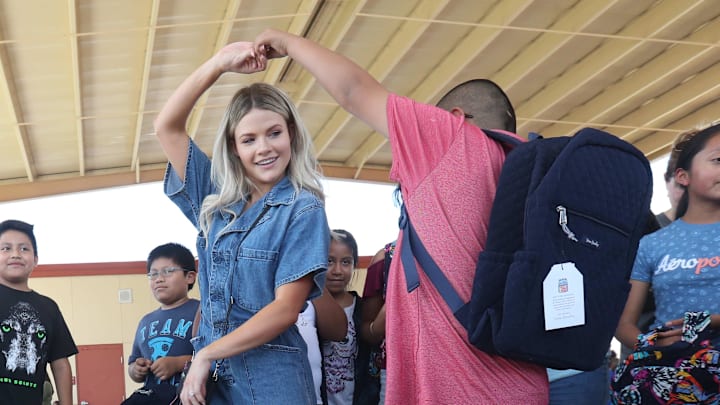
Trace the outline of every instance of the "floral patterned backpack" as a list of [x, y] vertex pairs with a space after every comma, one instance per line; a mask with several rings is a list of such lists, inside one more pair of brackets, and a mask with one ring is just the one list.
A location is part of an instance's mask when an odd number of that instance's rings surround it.
[[706, 312], [687, 312], [684, 317], [682, 336], [682, 340], [666, 347], [654, 347], [660, 328], [639, 336], [635, 351], [617, 368], [615, 376], [611, 382], [613, 404], [720, 404], [720, 352], [711, 345], [711, 338], [719, 336], [710, 329], [710, 313]]

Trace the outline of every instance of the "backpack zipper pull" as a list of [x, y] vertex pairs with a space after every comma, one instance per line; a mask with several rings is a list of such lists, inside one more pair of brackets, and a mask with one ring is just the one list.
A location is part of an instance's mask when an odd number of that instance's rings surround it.
[[573, 232], [569, 229], [567, 225], [568, 221], [567, 216], [567, 211], [565, 207], [561, 205], [556, 207], [556, 210], [559, 214], [559, 224], [564, 232], [570, 240], [575, 241], [573, 242], [578, 242], [578, 240]]

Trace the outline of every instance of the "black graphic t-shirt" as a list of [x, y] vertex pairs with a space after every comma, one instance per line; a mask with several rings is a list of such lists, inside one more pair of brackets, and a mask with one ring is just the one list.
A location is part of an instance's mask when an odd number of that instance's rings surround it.
[[56, 303], [51, 299], [32, 291], [28, 292], [12, 289], [0, 284], [0, 403], [14, 405], [38, 404], [42, 402], [43, 385], [46, 375], [46, 367], [49, 362], [74, 355], [78, 352], [68, 328]]

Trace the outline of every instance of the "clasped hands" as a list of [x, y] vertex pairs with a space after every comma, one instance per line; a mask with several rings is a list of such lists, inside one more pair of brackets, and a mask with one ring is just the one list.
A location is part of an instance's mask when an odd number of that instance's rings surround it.
[[222, 48], [214, 57], [216, 63], [219, 69], [223, 72], [232, 72], [248, 74], [262, 71], [266, 69], [268, 60], [275, 58], [281, 58], [287, 56], [286, 43], [291, 34], [271, 29], [268, 29], [259, 35], [254, 42], [237, 42], [229, 44]]
[[167, 380], [174, 376], [181, 368], [179, 364], [181, 361], [176, 357], [161, 357], [154, 361], [146, 358], [138, 358], [136, 359], [132, 368], [135, 377], [139, 379], [143, 379], [150, 373], [161, 380]]

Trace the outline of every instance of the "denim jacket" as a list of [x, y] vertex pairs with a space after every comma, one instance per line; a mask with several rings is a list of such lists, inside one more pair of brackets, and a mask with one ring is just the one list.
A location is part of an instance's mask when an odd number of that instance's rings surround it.
[[[245, 202], [240, 202], [228, 208], [236, 214], [236, 219], [228, 212], [215, 213], [207, 236], [199, 228], [199, 215], [202, 202], [206, 196], [218, 192], [210, 179], [211, 160], [190, 140], [184, 184], [169, 165], [165, 177], [165, 192], [199, 231], [197, 243], [202, 314], [197, 337], [192, 341], [196, 352], [241, 325], [275, 298], [275, 290], [280, 286], [297, 280], [309, 274], [315, 274], [315, 284], [308, 299], [318, 297], [327, 265], [330, 236], [323, 202], [306, 190], [296, 191], [287, 177], [274, 186], [261, 200], [242, 213]], [[311, 371], [307, 359], [306, 346], [295, 325], [260, 347], [217, 362], [221, 383], [216, 397], [211, 398], [212, 403], [250, 403], [255, 404], [278, 403], [315, 403]], [[241, 244], [241, 240], [258, 217], [257, 223]], [[267, 205], [267, 212], [259, 216]]]

